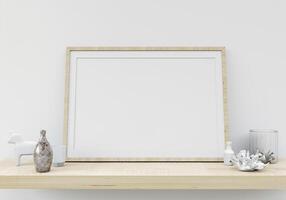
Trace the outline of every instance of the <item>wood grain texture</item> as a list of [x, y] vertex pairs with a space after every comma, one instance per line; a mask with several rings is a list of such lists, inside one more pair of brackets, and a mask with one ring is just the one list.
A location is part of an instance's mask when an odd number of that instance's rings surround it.
[[[70, 65], [71, 53], [74, 51], [217, 51], [221, 52], [222, 69], [223, 87], [223, 92], [224, 126], [224, 134], [225, 142], [229, 140], [228, 110], [227, 107], [227, 76], [225, 51], [225, 47], [67, 47], [66, 52], [66, 62], [65, 85], [64, 113], [64, 119], [63, 142], [66, 146], [68, 142], [68, 123], [69, 111], [70, 77]], [[165, 158], [156, 157], [152, 158], [148, 157], [134, 158], [102, 157], [96, 158], [70, 157], [66, 156], [68, 161], [115, 161], [126, 162], [133, 161], [131, 162], [154, 161], [168, 162], [171, 161], [187, 161], [191, 162], [198, 161], [223, 161], [223, 158], [219, 157], [204, 158], [200, 157], [187, 158], [181, 157], [182, 158], [173, 157]]]
[[15, 162], [9, 161], [0, 161], [0, 188], [20, 188], [43, 189], [286, 189], [286, 161], [284, 160], [269, 166], [265, 170], [258, 172], [241, 172], [232, 167], [225, 166], [221, 163], [133, 163], [100, 162], [94, 163], [67, 163], [65, 167], [56, 168], [52, 168], [51, 172], [47, 173], [36, 173], [32, 163], [19, 167], [15, 167]]

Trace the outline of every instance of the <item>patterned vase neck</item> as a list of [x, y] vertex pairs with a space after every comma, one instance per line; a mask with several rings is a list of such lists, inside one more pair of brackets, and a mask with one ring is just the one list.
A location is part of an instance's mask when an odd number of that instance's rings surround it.
[[42, 137], [46, 137], [46, 130], [41, 130], [40, 134]]

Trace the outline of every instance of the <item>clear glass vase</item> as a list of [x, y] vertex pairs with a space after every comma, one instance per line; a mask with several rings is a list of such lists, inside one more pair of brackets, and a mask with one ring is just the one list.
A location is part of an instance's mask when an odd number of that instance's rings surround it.
[[271, 161], [271, 163], [276, 163], [278, 160], [278, 132], [277, 130], [269, 129], [251, 129], [249, 132], [249, 149], [252, 154], [256, 153], [258, 151], [263, 153], [267, 156], [269, 156], [272, 152], [273, 154], [274, 160]]

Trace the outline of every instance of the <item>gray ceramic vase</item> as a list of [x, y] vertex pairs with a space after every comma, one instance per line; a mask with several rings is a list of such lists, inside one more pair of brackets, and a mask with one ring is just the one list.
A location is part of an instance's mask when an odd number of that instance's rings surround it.
[[40, 139], [35, 148], [34, 153], [34, 163], [36, 171], [41, 173], [45, 172], [49, 172], [51, 168], [53, 157], [53, 152], [51, 147], [46, 137], [46, 131], [44, 130], [42, 130], [40, 134], [42, 134], [41, 135]]

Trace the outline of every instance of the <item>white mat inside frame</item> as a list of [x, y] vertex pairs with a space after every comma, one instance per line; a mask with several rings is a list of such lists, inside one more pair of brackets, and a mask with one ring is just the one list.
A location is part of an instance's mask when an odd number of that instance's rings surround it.
[[123, 51], [74, 50], [70, 49], [69, 61], [68, 86], [69, 93], [68, 102], [66, 142], [68, 146], [68, 160], [92, 160], [123, 161], [174, 160], [216, 160], [222, 157], [225, 139], [224, 103], [223, 92], [223, 70], [222, 51], [199, 51], [194, 50], [186, 51]]

